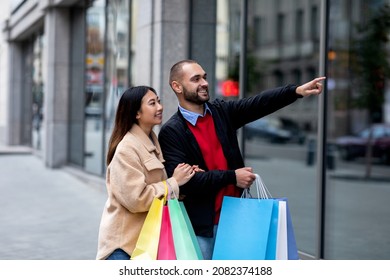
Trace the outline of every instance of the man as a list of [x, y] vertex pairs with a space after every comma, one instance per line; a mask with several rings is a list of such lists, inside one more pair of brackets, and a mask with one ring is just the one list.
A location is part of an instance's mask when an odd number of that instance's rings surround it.
[[305, 96], [321, 94], [322, 88], [321, 82], [326, 77], [320, 77], [300, 86], [289, 85], [265, 91], [255, 96], [235, 101], [216, 100], [210, 103], [207, 74], [197, 62], [192, 60], [182, 60], [173, 65], [170, 72], [169, 83], [179, 102], [179, 110], [162, 127], [159, 133], [159, 140], [165, 161], [165, 165], [168, 175], [171, 176], [174, 169], [179, 163], [185, 162], [191, 165], [197, 165], [206, 172], [197, 172], [188, 183], [180, 187], [180, 196], [184, 203], [198, 239], [201, 249], [205, 259], [211, 259], [223, 196], [240, 196], [243, 189], [250, 187], [255, 178], [252, 167], [245, 167], [239, 147], [236, 131], [246, 124], [276, 111], [288, 105]]

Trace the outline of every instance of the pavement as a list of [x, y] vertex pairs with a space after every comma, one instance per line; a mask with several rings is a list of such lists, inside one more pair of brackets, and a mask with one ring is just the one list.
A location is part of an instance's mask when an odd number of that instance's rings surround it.
[[0, 224], [0, 260], [92, 260], [96, 258], [98, 232], [101, 215], [106, 199], [106, 193], [104, 179], [90, 176], [69, 167], [58, 169], [46, 168], [42, 160], [26, 147], [0, 147], [0, 203], [1, 207]]

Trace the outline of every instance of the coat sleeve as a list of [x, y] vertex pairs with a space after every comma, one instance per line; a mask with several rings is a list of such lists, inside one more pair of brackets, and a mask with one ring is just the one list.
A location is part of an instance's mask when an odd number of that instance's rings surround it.
[[159, 140], [163, 153], [165, 161], [165, 165], [168, 176], [172, 176], [174, 170], [179, 163], [187, 163], [191, 165], [198, 165], [206, 172], [199, 172], [194, 175], [188, 183], [180, 187], [180, 194], [186, 195], [191, 194], [195, 194], [200, 195], [211, 192], [216, 192], [223, 187], [229, 184], [236, 184], [235, 170], [214, 170], [208, 171], [199, 148], [193, 135], [185, 130], [179, 122], [175, 128], [171, 124], [164, 125], [159, 134]]
[[295, 93], [297, 86], [293, 85], [287, 85], [285, 86], [266, 90], [256, 95], [235, 101], [226, 102], [227, 110], [225, 111], [229, 112], [229, 117], [235, 129], [237, 129], [248, 123], [270, 114], [296, 101], [297, 99], [303, 97]]

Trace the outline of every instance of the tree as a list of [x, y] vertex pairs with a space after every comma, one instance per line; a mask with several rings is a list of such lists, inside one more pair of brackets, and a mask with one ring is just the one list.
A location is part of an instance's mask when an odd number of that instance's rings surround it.
[[388, 60], [388, 51], [385, 45], [389, 42], [390, 20], [390, 5], [384, 5], [375, 12], [373, 12], [373, 16], [368, 21], [357, 26], [357, 31], [360, 36], [355, 41], [353, 52], [355, 53], [355, 65], [354, 69], [359, 78], [359, 93], [354, 100], [356, 107], [368, 109], [370, 123], [382, 122], [383, 118], [382, 109], [382, 105], [384, 101], [384, 92], [385, 78], [390, 75], [390, 68]]
[[[388, 56], [387, 43], [389, 42], [390, 20], [390, 6], [386, 4], [375, 11], [369, 11], [372, 15], [367, 21], [357, 26], [358, 36], [354, 43], [354, 49], [353, 50], [355, 61], [353, 69], [359, 78], [357, 92], [358, 93], [353, 100], [355, 107], [365, 109], [367, 109], [369, 117], [369, 127], [374, 123], [383, 122], [383, 108], [385, 84], [386, 77], [390, 77], [390, 68], [388, 60]], [[367, 142], [366, 157], [366, 178], [370, 177], [371, 171], [372, 139], [372, 132]]]

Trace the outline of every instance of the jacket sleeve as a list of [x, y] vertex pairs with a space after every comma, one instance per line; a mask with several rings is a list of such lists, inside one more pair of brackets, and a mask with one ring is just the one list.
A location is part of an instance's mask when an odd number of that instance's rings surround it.
[[270, 114], [296, 101], [297, 99], [303, 96], [296, 94], [296, 90], [297, 86], [293, 85], [287, 85], [285, 86], [263, 91], [256, 95], [235, 101], [226, 102], [226, 106], [228, 107], [227, 112], [229, 112], [229, 117], [235, 129], [237, 129], [248, 123]]
[[159, 134], [159, 140], [165, 161], [165, 167], [169, 178], [172, 175], [174, 170], [179, 163], [187, 163], [191, 165], [197, 165], [206, 172], [197, 172], [191, 180], [180, 188], [180, 195], [196, 194], [201, 195], [207, 192], [216, 192], [223, 187], [229, 184], [236, 184], [235, 170], [208, 170], [202, 157], [200, 149], [193, 135], [180, 125], [177, 128], [170, 125], [164, 125]]

